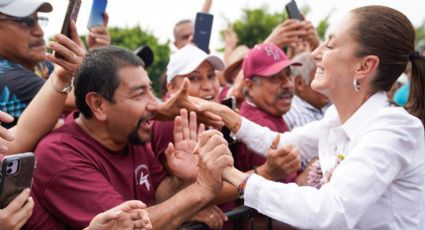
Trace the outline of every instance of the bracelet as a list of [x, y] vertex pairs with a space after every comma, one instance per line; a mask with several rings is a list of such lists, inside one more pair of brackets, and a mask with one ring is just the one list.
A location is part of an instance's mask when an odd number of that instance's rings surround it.
[[72, 88], [73, 88], [72, 81], [71, 81], [70, 85], [66, 86], [62, 89], [57, 88], [54, 84], [53, 81], [53, 76], [52, 76], [50, 77], [49, 78], [50, 84], [52, 89], [57, 92], [60, 93], [65, 94], [69, 94], [67, 93], [71, 92]]
[[244, 193], [246, 186], [247, 182], [249, 178], [252, 174], [250, 174], [246, 176], [239, 185], [237, 190], [239, 194], [239, 198], [243, 199], [244, 197]]

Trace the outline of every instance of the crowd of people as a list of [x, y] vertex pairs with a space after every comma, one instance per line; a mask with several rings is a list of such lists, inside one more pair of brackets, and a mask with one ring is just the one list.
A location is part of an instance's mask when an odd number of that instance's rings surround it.
[[[163, 95], [155, 95], [146, 68], [147, 62], [132, 51], [112, 45], [108, 27], [109, 14], [105, 13], [103, 25], [90, 29], [85, 48], [74, 23], [70, 23], [71, 37], [57, 33], [47, 45], [57, 55], [47, 52], [41, 21], [48, 19], [37, 15], [53, 11], [51, 4], [44, 0], [0, 0], [0, 155], [11, 155], [24, 152], [34, 152], [37, 162], [31, 187], [22, 191], [6, 206], [0, 209], [0, 229], [77, 229], [98, 230], [121, 229], [175, 229], [187, 222], [202, 222], [212, 229], [233, 229], [234, 222], [228, 220], [225, 212], [244, 205], [258, 210], [252, 220], [259, 229], [263, 228], [265, 216], [273, 218], [276, 229], [425, 229], [425, 138], [424, 133], [425, 111], [425, 58], [415, 45], [415, 30], [406, 16], [390, 7], [372, 5], [353, 9], [329, 32], [326, 40], [321, 42], [311, 21], [288, 19], [278, 25], [263, 42], [251, 48], [239, 43], [236, 34], [231, 28], [225, 33], [224, 59], [212, 53], [206, 53], [192, 43], [194, 26], [191, 20], [180, 20], [173, 29], [175, 49], [162, 78]], [[212, 5], [212, 0], [205, 0], [201, 10], [208, 13]], [[223, 138], [223, 126], [230, 130], [233, 141]], [[233, 97], [235, 109], [219, 103]], [[404, 74], [406, 79], [402, 86], [400, 80]]]

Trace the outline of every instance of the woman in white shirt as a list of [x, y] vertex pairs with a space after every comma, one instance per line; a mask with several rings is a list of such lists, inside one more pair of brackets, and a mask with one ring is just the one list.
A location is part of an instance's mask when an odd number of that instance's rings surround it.
[[[414, 52], [415, 38], [415, 31], [410, 21], [401, 13], [391, 8], [380, 6], [368, 6], [352, 10], [340, 24], [332, 30], [327, 40], [312, 53], [318, 65], [312, 88], [330, 98], [334, 105], [326, 114], [324, 119], [282, 134], [277, 134], [264, 127], [260, 127], [223, 106], [197, 99], [184, 100], [184, 96], [177, 97], [176, 105], [211, 113], [221, 116], [225, 124], [250, 148], [261, 154], [267, 154], [276, 135], [280, 135], [279, 147], [289, 144], [296, 146], [304, 158], [319, 156], [323, 174], [329, 176], [327, 182], [319, 189], [312, 187], [300, 187], [295, 184], [285, 184], [269, 181], [255, 174], [251, 175], [230, 168], [223, 173], [223, 178], [237, 187], [245, 201], [245, 205], [256, 209], [263, 214], [297, 227], [309, 229], [415, 229], [418, 225], [422, 207], [421, 203], [425, 177], [425, 141], [423, 124], [425, 115], [425, 89], [424, 58]], [[409, 60], [413, 62], [411, 96], [406, 109], [391, 107], [385, 95], [405, 68]], [[338, 165], [338, 155], [345, 157]]]

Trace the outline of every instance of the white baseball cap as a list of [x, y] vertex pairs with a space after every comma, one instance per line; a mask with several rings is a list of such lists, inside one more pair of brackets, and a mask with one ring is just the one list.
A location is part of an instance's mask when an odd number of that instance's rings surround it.
[[36, 11], [43, 12], [51, 12], [53, 8], [52, 7], [52, 6], [48, 1], [44, 0], [0, 0], [0, 12], [7, 15], [15, 17], [26, 17], [32, 14]]
[[180, 49], [171, 56], [170, 61], [167, 67], [167, 81], [168, 83], [178, 75], [185, 75], [190, 73], [194, 71], [200, 64], [206, 60], [213, 66], [215, 70], [224, 70], [225, 66], [224, 62], [218, 56], [209, 54], [209, 55], [197, 47], [189, 44], [184, 47]]

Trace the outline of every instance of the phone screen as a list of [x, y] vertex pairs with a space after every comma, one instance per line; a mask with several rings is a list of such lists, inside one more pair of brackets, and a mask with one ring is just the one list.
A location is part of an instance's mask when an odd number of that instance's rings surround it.
[[[222, 134], [223, 134], [223, 138], [230, 144], [228, 145], [236, 143], [235, 142], [235, 139], [232, 137], [231, 132], [227, 127], [223, 127], [221, 130]], [[221, 104], [225, 105], [233, 110], [234, 110], [236, 105], [236, 101], [234, 97], [230, 97], [222, 101]]]
[[285, 7], [288, 14], [288, 17], [293, 19], [297, 19], [298, 20], [303, 21], [304, 19], [299, 10], [295, 1], [296, 0], [291, 0]]
[[101, 26], [103, 25], [104, 17], [103, 15], [106, 9], [107, 4], [107, 0], [93, 0], [93, 2], [89, 18], [87, 26], [89, 29], [94, 27]]
[[193, 39], [196, 46], [202, 50], [207, 53], [209, 53], [209, 44], [210, 40], [213, 21], [213, 15], [211, 14], [206, 13], [198, 12], [196, 16], [195, 24], [194, 29], [194, 35]]

